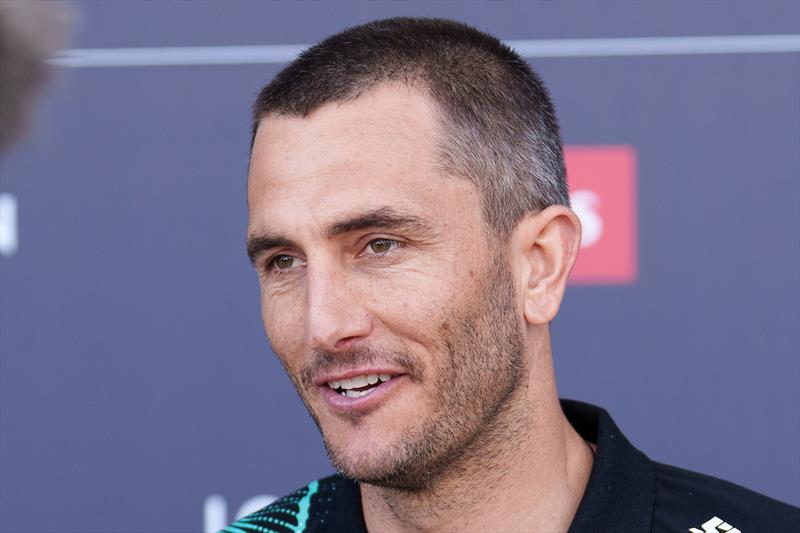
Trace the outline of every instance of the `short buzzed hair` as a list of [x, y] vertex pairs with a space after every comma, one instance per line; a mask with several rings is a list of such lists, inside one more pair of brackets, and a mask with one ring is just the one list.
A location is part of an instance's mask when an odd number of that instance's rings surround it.
[[306, 50], [262, 89], [253, 107], [252, 144], [261, 120], [270, 114], [305, 117], [324, 104], [353, 100], [384, 82], [401, 82], [425, 92], [436, 104], [442, 129], [438, 162], [442, 173], [469, 179], [480, 191], [483, 214], [490, 232], [506, 237], [524, 215], [555, 204], [570, 205], [560, 132], [552, 103], [540, 78], [520, 56], [496, 38], [462, 23], [443, 19], [391, 18], [354, 27], [332, 36]]

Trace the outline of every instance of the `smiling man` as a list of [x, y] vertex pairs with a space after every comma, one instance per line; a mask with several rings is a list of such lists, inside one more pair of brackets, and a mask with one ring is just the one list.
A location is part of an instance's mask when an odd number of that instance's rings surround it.
[[558, 402], [548, 326], [556, 315], [579, 248], [580, 223], [570, 208], [560, 137], [553, 107], [541, 81], [525, 62], [496, 39], [456, 22], [425, 19], [390, 19], [356, 27], [328, 39], [306, 51], [263, 89], [256, 102], [248, 190], [248, 251], [259, 276], [264, 324], [269, 340], [321, 432], [331, 461], [340, 474], [316, 481], [225, 529], [232, 533], [244, 531], [542, 531], [718, 531], [785, 531], [800, 516], [792, 508], [728, 483], [652, 462], [628, 443], [603, 409], [575, 402]]

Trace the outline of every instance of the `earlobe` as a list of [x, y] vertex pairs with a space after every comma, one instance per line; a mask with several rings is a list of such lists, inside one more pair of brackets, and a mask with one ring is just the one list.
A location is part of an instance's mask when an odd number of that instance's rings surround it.
[[572, 210], [565, 206], [555, 205], [527, 217], [517, 225], [513, 241], [521, 263], [519, 271], [523, 288], [522, 296], [525, 320], [532, 325], [543, 325], [552, 321], [559, 309], [568, 278], [576, 259], [580, 243], [581, 228], [579, 220]]

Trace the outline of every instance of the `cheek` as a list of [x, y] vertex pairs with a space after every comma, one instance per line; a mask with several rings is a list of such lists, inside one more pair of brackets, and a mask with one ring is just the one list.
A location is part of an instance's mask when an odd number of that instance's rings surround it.
[[297, 360], [303, 349], [303, 317], [297, 312], [302, 308], [290, 298], [272, 297], [262, 297], [262, 320], [269, 342], [277, 356], [282, 360], [284, 364], [294, 369], [297, 365]]
[[447, 321], [455, 304], [463, 298], [462, 284], [452, 274], [439, 276], [428, 273], [399, 276], [375, 287], [372, 293], [381, 297], [370, 297], [369, 312], [377, 321], [393, 335], [412, 346], [408, 347], [415, 350], [421, 348], [423, 353], [440, 349], [441, 340], [441, 325]]

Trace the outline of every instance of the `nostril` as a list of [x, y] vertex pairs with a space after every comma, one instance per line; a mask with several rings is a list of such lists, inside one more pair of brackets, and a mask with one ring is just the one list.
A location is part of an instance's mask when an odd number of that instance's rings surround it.
[[335, 344], [335, 348], [338, 350], [345, 350], [351, 347], [360, 337], [356, 336], [351, 336], [338, 340]]

